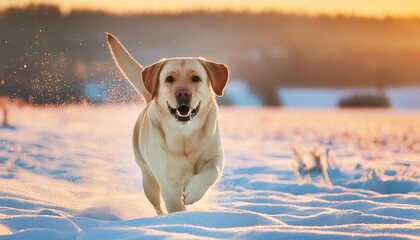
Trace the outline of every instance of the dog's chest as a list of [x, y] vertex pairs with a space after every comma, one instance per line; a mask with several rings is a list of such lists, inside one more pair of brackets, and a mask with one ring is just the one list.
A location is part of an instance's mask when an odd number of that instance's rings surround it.
[[195, 162], [196, 159], [200, 157], [203, 153], [207, 144], [200, 138], [199, 134], [194, 134], [189, 136], [185, 136], [180, 134], [178, 135], [170, 135], [166, 137], [165, 145], [164, 147], [168, 149], [168, 152], [178, 157], [183, 158], [190, 162]]

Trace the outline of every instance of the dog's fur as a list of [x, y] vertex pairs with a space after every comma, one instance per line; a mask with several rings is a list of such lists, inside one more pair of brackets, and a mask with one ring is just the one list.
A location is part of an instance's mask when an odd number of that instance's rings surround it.
[[[143, 97], [148, 105], [140, 114], [134, 128], [133, 139], [133, 144], [135, 159], [141, 170], [144, 191], [148, 199], [155, 208], [158, 215], [164, 214], [161, 205], [161, 193], [168, 213], [186, 210], [185, 206], [200, 200], [209, 188], [215, 183], [222, 173], [224, 162], [219, 129], [217, 119], [217, 112], [218, 108], [215, 99], [215, 94], [221, 96], [228, 79], [228, 68], [223, 64], [209, 61], [203, 58], [177, 58], [163, 59], [145, 68], [135, 60], [115, 37], [107, 33], [107, 38], [112, 55], [120, 70], [132, 85]], [[185, 91], [189, 93], [187, 101], [183, 98]]]

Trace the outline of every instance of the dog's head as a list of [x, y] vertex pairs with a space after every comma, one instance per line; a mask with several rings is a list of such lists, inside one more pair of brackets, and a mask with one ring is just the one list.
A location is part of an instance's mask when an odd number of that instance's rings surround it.
[[228, 79], [228, 68], [223, 64], [210, 61], [203, 58], [173, 58], [169, 59], [164, 59], [145, 68], [142, 72], [142, 78], [145, 86], [159, 106], [164, 106], [169, 114], [182, 123], [186, 123], [192, 120], [195, 116], [199, 114], [201, 108], [206, 106], [214, 101], [214, 95], [222, 96]]
[[112, 35], [107, 32], [107, 38], [112, 55], [120, 70], [132, 85], [144, 98], [148, 103], [155, 101], [161, 109], [165, 109], [163, 113], [173, 117], [181, 123], [186, 123], [192, 120], [196, 115], [200, 114], [200, 109], [207, 107], [209, 104], [214, 102], [214, 95], [222, 96], [228, 79], [228, 68], [223, 64], [210, 61], [203, 58], [179, 58], [163, 59], [145, 68], [135, 60], [118, 40]]

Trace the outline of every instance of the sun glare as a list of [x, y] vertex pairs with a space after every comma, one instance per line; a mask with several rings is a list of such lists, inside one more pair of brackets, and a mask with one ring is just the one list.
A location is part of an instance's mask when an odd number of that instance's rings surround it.
[[160, 0], [156, 1], [148, 0], [122, 0], [118, 1], [110, 0], [96, 1], [74, 0], [2, 0], [0, 3], [0, 9], [4, 9], [10, 7], [24, 7], [33, 4], [49, 4], [58, 5], [61, 11], [65, 14], [75, 10], [87, 10], [104, 11], [116, 14], [137, 13], [177, 13], [185, 11], [195, 11], [200, 10], [216, 12], [219, 11], [248, 12], [257, 13], [271, 11], [297, 14], [320, 15], [318, 14], [333, 15], [341, 14], [346, 15], [369, 17], [377, 17], [381, 18], [389, 16], [398, 17], [416, 17], [420, 16], [420, 0], [355, 0], [351, 1], [341, 0], [296, 0], [292, 1], [280, 0], [233, 0], [229, 1], [219, 0], [208, 1], [186, 0]]

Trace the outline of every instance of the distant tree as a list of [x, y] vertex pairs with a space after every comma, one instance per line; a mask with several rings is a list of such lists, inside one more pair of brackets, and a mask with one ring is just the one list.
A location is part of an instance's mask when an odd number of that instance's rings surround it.
[[24, 101], [22, 99], [18, 98], [13, 99], [7, 96], [0, 96], [0, 108], [2, 112], [2, 123], [0, 126], [0, 127], [7, 128], [11, 128], [11, 125], [9, 120], [10, 116], [9, 114], [10, 110], [11, 107], [14, 106], [20, 108], [24, 105]]
[[388, 98], [383, 94], [372, 95], [366, 94], [356, 94], [351, 96], [343, 99], [339, 102], [339, 107], [350, 108], [348, 107], [363, 108], [367, 107], [374, 108], [388, 108], [390, 107], [390, 103]]
[[0, 107], [2, 111], [2, 117], [3, 115], [2, 122], [1, 126], [4, 127], [10, 126], [9, 122], [8, 117], [9, 108], [11, 103], [11, 99], [9, 97], [4, 96], [0, 97]]

